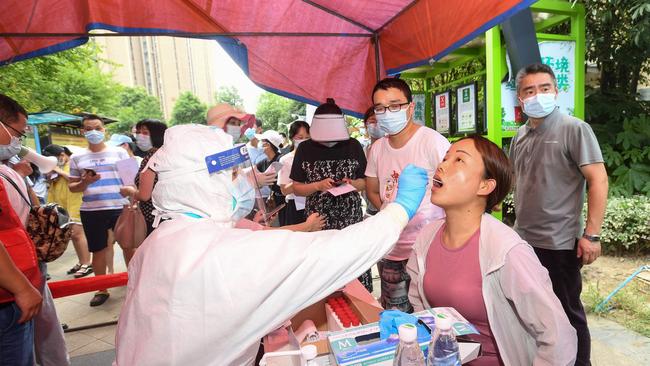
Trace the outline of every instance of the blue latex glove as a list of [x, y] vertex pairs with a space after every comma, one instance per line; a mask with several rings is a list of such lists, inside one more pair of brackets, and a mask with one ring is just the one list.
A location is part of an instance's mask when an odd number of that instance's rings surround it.
[[403, 324], [408, 323], [415, 325], [419, 324], [418, 323], [418, 318], [410, 314], [397, 310], [385, 310], [380, 313], [379, 328], [380, 326], [380, 339], [383, 340], [387, 339], [391, 334], [398, 334], [398, 327]]
[[400, 204], [407, 212], [409, 220], [414, 216], [418, 209], [422, 200], [425, 195], [428, 183], [428, 176], [426, 170], [409, 163], [401, 173], [398, 180], [398, 188], [396, 198], [394, 202]]
[[251, 128], [248, 128], [244, 133], [245, 136], [250, 140], [252, 140], [254, 138], [255, 134], [255, 129]]

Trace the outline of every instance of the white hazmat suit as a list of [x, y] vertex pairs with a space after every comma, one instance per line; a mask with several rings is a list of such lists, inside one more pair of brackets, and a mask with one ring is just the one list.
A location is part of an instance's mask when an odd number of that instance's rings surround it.
[[[422, 187], [410, 204], [392, 203], [374, 217], [340, 231], [306, 233], [285, 231], [254, 231], [232, 228], [232, 197], [229, 193], [230, 172], [207, 174], [203, 157], [232, 147], [232, 142], [225, 133], [194, 124], [171, 127], [165, 134], [165, 144], [152, 159], [150, 167], [158, 172], [159, 180], [153, 192], [154, 203], [157, 209], [178, 213], [177, 218], [162, 222], [138, 249], [129, 266], [129, 280], [126, 299], [121, 312], [116, 333], [116, 364], [120, 366], [173, 365], [252, 365], [259, 346], [259, 340], [302, 309], [327, 296], [356, 278], [386, 254], [395, 242], [422, 198], [426, 184], [426, 171], [417, 186]], [[197, 214], [205, 218], [192, 218], [181, 213]]]

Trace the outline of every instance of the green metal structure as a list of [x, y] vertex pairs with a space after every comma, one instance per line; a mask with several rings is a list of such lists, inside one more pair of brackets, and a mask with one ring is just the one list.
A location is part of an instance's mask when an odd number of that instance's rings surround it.
[[[508, 71], [506, 60], [506, 48], [502, 39], [500, 26], [495, 26], [483, 35], [428, 66], [419, 67], [400, 74], [401, 78], [409, 80], [414, 87], [414, 93], [424, 93], [426, 97], [425, 119], [428, 126], [432, 127], [432, 94], [438, 92], [459, 86], [468, 82], [480, 80], [479, 88], [483, 90], [483, 97], [479, 96], [481, 105], [479, 109], [484, 108], [484, 134], [492, 141], [502, 147], [504, 140], [514, 136], [515, 131], [504, 131], [502, 125], [502, 105], [501, 84]], [[531, 6], [538, 41], [574, 41], [575, 62], [574, 89], [574, 115], [584, 120], [585, 74], [585, 11], [583, 5], [557, 0], [541, 0]], [[477, 60], [485, 66], [480, 70], [442, 83], [435, 81], [445, 74], [449, 76], [455, 70]], [[451, 140], [459, 137], [452, 135]]]

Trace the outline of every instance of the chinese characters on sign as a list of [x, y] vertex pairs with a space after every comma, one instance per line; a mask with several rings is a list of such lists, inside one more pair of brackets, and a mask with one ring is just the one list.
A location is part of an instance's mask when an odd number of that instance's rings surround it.
[[477, 128], [477, 92], [476, 85], [472, 83], [464, 86], [460, 86], [457, 90], [457, 128], [454, 130], [458, 133], [463, 133], [476, 132]]
[[425, 125], [425, 111], [426, 103], [425, 105], [426, 94], [413, 94], [414, 112], [413, 118], [413, 122], [420, 125]]
[[451, 115], [450, 102], [450, 92], [448, 91], [438, 94], [434, 94], [435, 106], [435, 118], [434, 129], [440, 133], [447, 136], [450, 132], [450, 119]]

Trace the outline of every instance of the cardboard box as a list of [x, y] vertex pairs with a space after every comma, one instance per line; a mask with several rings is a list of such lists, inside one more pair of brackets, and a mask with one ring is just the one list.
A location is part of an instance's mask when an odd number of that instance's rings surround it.
[[[306, 320], [313, 321], [321, 336], [320, 340], [315, 342], [302, 342], [301, 345], [312, 344], [316, 346], [319, 355], [329, 353], [329, 349], [327, 337], [332, 331], [341, 331], [340, 324], [334, 326], [330, 318], [333, 329], [328, 325], [328, 312], [331, 318], [331, 310], [327, 309], [326, 305], [329, 298], [343, 296], [346, 300], [361, 322], [361, 325], [378, 322], [379, 318], [379, 313], [383, 310], [382, 308], [368, 303], [344, 291], [342, 292], [337, 292], [318, 302], [302, 310], [291, 319], [293, 331], [296, 331], [301, 324]], [[353, 329], [356, 327], [350, 327], [349, 329]]]
[[[328, 337], [329, 345], [337, 365], [342, 366], [364, 365], [385, 366], [392, 366], [395, 351], [399, 342], [398, 338], [389, 338], [385, 340], [379, 340], [379, 323], [374, 323], [333, 333]], [[476, 329], [452, 308], [435, 308], [412, 314], [419, 318], [425, 325], [429, 326], [429, 332], [435, 327], [435, 317], [441, 315], [452, 319], [453, 327], [457, 335], [477, 333]], [[468, 362], [477, 357], [480, 350], [480, 344], [471, 342], [459, 342], [459, 347], [462, 363]], [[418, 342], [426, 356], [430, 339], [430, 334], [422, 335], [418, 334]]]

